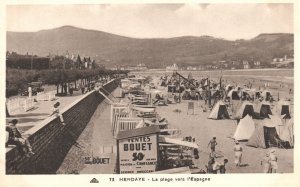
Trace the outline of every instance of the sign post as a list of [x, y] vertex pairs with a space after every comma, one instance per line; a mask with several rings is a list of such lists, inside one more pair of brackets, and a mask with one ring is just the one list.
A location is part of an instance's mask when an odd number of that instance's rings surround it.
[[138, 174], [155, 172], [157, 167], [158, 161], [158, 137], [159, 127], [155, 126], [149, 126], [151, 127], [146, 127], [134, 129], [129, 131], [120, 131], [117, 136], [117, 143], [118, 157], [117, 172], [120, 174]]

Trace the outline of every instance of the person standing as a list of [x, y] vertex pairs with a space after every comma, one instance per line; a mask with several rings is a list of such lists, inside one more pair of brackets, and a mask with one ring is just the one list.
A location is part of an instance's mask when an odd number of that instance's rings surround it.
[[216, 139], [216, 137], [213, 137], [212, 141], [211, 139], [210, 142], [208, 144], [208, 148], [210, 145], [211, 151], [212, 152], [210, 153], [215, 154], [215, 148], [217, 144]]
[[81, 89], [83, 95], [85, 92], [85, 87], [83, 83], [81, 85]]
[[277, 165], [278, 158], [275, 154], [275, 150], [273, 148], [270, 152], [270, 163], [271, 173], [277, 173], [278, 167], [278, 163]]
[[72, 97], [73, 93], [74, 89], [72, 83], [69, 88], [69, 92]]
[[20, 152], [21, 151], [26, 157], [30, 157], [32, 155], [34, 155], [34, 153], [32, 150], [31, 144], [29, 143], [28, 139], [23, 137], [18, 129], [16, 125], [17, 125], [18, 121], [17, 119], [12, 119], [14, 120], [10, 121], [8, 126], [6, 126], [6, 130], [8, 133], [8, 139], [6, 143], [8, 145], [16, 145]]
[[270, 154], [271, 153], [267, 152], [264, 157], [262, 161], [261, 160], [261, 165], [263, 165], [263, 173], [270, 173], [270, 167], [271, 169], [270, 160]]
[[242, 155], [243, 149], [241, 145], [240, 145], [238, 141], [237, 140], [234, 147], [235, 157], [235, 161], [234, 161], [237, 167], [240, 166], [241, 166], [242, 159]]
[[28, 88], [28, 95], [30, 99], [32, 96], [32, 87], [30, 85]]

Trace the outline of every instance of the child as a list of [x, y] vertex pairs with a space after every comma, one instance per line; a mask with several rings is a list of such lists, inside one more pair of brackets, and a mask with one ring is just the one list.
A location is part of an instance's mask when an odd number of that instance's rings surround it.
[[52, 114], [49, 116], [55, 115], [57, 118], [59, 115], [61, 123], [63, 125], [65, 125], [65, 124], [62, 114], [59, 113], [59, 111], [58, 107], [60, 106], [60, 102], [56, 102], [58, 103], [55, 103], [52, 109]]

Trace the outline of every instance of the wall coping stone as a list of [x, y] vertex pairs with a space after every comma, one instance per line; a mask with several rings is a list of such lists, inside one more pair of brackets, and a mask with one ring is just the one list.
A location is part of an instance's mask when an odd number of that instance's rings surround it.
[[[29, 137], [29, 136], [33, 135], [48, 124], [57, 118], [56, 116], [51, 116], [49, 117], [48, 117], [37, 124], [23, 133], [22, 135]], [[93, 90], [83, 95], [83, 97], [81, 97], [76, 100], [70, 104], [66, 106], [62, 109], [60, 111], [61, 114], [63, 114], [67, 111], [73, 107], [85, 98], [92, 94], [96, 92], [96, 90]], [[8, 146], [10, 147], [6, 147], [6, 153], [7, 153], [16, 147], [17, 146]], [[104, 86], [108, 85], [109, 84], [114, 81], [116, 80], [114, 79], [111, 80], [103, 85]]]

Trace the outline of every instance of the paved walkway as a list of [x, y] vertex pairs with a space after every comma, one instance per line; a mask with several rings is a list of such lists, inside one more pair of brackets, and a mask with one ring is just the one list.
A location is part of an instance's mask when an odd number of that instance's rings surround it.
[[48, 117], [52, 112], [52, 108], [55, 102], [60, 102], [60, 106], [59, 109], [62, 109], [70, 104], [74, 101], [84, 96], [81, 92], [82, 91], [74, 91], [74, 93], [72, 96], [68, 95], [69, 96], [57, 97], [56, 95], [56, 99], [52, 101], [41, 101], [35, 102], [35, 105], [33, 109], [26, 112], [23, 110], [18, 110], [11, 113], [10, 112], [11, 117], [6, 117], [6, 122], [7, 122], [13, 119], [18, 119], [18, 127], [21, 131], [25, 131], [29, 129], [40, 122]]

